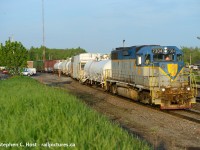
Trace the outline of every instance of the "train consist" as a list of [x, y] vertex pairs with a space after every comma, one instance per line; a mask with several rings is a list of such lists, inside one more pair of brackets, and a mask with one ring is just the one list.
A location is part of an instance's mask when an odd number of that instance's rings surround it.
[[54, 71], [59, 71], [66, 75], [70, 76], [84, 84], [97, 85], [101, 86], [106, 91], [129, 98], [136, 101], [153, 105], [159, 105], [161, 109], [184, 109], [191, 108], [193, 103], [196, 103], [196, 98], [197, 92], [195, 80], [194, 76], [189, 72], [184, 71], [183, 54], [181, 50], [174, 46], [146, 45], [141, 46], [123, 47], [117, 48], [111, 52], [111, 58], [106, 55], [95, 54], [87, 53], [80, 54], [69, 59], [64, 61], [54, 61]]

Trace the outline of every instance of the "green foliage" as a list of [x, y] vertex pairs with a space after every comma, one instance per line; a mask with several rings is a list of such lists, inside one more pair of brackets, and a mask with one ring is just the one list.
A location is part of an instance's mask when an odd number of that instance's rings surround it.
[[190, 57], [191, 55], [191, 64], [193, 64], [200, 63], [200, 48], [196, 47], [195, 48], [191, 47], [190, 48], [186, 47], [182, 47], [181, 49], [183, 50], [184, 56], [184, 61], [187, 65], [188, 64], [190, 63]]
[[5, 46], [2, 44], [1, 43], [0, 50], [0, 64], [1, 66], [5, 66], [10, 73], [13, 74], [19, 74], [21, 69], [24, 67], [26, 67], [27, 63], [28, 53], [26, 49], [22, 44], [22, 43], [15, 41], [16, 42], [12, 42], [9, 40], [5, 42]]
[[[22, 143], [24, 146], [26, 142], [33, 143], [37, 143], [37, 146], [33, 149], [46, 149], [40, 145], [43, 143], [74, 143], [75, 145], [74, 149], [103, 149], [107, 150], [116, 149], [125, 149], [123, 150], [132, 149], [150, 149], [146, 143], [130, 135], [115, 124], [109, 122], [109, 120], [105, 117], [92, 110], [75, 97], [69, 94], [64, 90], [57, 89], [43, 85], [33, 79], [26, 77], [16, 77], [11, 79], [2, 81], [0, 83], [0, 107], [1, 105], [0, 114], [0, 141], [4, 143]], [[57, 149], [66, 149], [66, 147], [57, 147]], [[56, 149], [56, 147], [51, 147], [52, 149]], [[24, 149], [29, 149], [28, 146]]]
[[[78, 48], [64, 49], [54, 49], [46, 48], [45, 46], [45, 59], [48, 60], [65, 59], [66, 59], [73, 56], [81, 53], [85, 53], [87, 51], [79, 47]], [[39, 48], [31, 47], [29, 51], [28, 52], [29, 56], [29, 60], [33, 60], [31, 61], [38, 60], [42, 60], [43, 56], [43, 46], [42, 46]]]

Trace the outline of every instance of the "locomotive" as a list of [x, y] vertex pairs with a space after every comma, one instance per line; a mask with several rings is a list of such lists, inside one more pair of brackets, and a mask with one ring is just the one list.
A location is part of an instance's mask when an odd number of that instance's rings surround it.
[[107, 77], [104, 85], [104, 89], [115, 94], [130, 98], [131, 99], [145, 103], [159, 105], [161, 109], [184, 109], [191, 108], [192, 104], [196, 102], [196, 98], [197, 92], [194, 76], [189, 72], [184, 71], [183, 52], [175, 46], [146, 45], [140, 45], [142, 46], [122, 47], [117, 48], [111, 52], [111, 70], [107, 70]]

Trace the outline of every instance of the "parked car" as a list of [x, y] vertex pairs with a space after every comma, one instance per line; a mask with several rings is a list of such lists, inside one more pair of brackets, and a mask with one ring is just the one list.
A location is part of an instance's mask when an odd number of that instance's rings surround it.
[[21, 73], [26, 76], [31, 76], [36, 74], [36, 68], [24, 68], [23, 72]]
[[3, 75], [4, 74], [8, 74], [9, 73], [8, 70], [4, 70], [6, 69], [2, 70]]

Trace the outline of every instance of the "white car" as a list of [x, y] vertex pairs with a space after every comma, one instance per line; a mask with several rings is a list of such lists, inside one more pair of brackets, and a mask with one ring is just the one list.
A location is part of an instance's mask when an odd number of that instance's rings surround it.
[[31, 76], [36, 74], [36, 68], [24, 68], [23, 72], [21, 73], [26, 76]]

